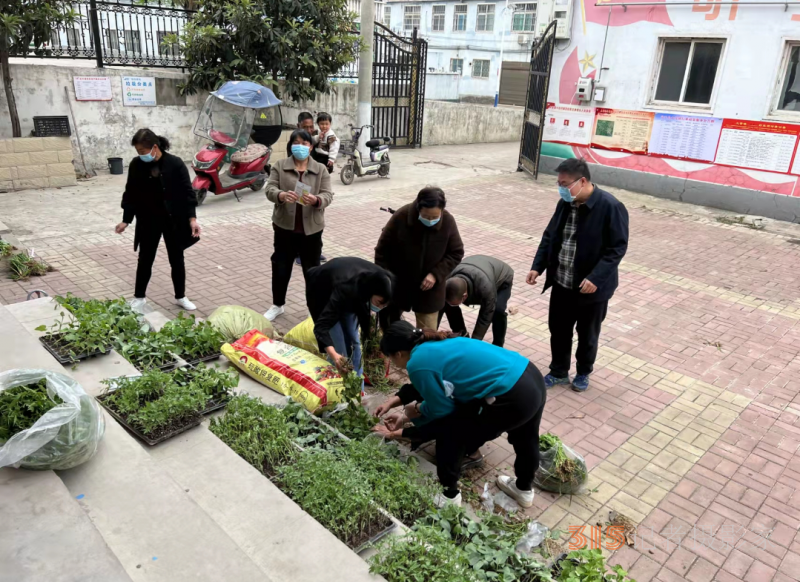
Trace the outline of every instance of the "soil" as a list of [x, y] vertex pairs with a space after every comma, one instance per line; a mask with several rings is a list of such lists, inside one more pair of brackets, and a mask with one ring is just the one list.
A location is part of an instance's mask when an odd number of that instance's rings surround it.
[[388, 517], [381, 515], [380, 518], [368, 526], [367, 530], [355, 537], [346, 540], [342, 540], [347, 546], [354, 550], [359, 548], [363, 545], [370, 541], [373, 537], [377, 536], [394, 524]]

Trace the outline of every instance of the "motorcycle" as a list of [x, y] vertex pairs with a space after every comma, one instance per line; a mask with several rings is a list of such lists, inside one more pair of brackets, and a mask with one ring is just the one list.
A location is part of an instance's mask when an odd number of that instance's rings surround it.
[[381, 177], [388, 177], [390, 166], [390, 161], [388, 153], [391, 138], [387, 137], [375, 138], [367, 141], [365, 145], [369, 148], [370, 160], [366, 162], [362, 161], [361, 153], [358, 149], [358, 142], [362, 133], [365, 128], [373, 128], [372, 124], [356, 128], [351, 125], [352, 142], [342, 144], [342, 150], [349, 157], [340, 173], [340, 177], [343, 184], [350, 185], [356, 176], [360, 177], [377, 174]]
[[[240, 202], [237, 190], [249, 187], [253, 192], [262, 189], [268, 179], [271, 167], [268, 163], [272, 152], [271, 146], [279, 140], [282, 129], [281, 102], [270, 89], [249, 81], [229, 81], [210, 94], [195, 125], [193, 133], [212, 142], [197, 153], [192, 162], [192, 169], [196, 175], [192, 184], [196, 194], [198, 205], [203, 204], [209, 191], [217, 195], [232, 192]], [[226, 163], [231, 163], [227, 170], [222, 172]]]

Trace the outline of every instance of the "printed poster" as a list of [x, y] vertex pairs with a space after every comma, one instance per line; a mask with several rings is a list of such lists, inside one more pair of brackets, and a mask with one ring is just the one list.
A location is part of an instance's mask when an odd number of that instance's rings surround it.
[[650, 112], [601, 108], [597, 108], [591, 145], [599, 148], [636, 153], [647, 153], [653, 122], [654, 114]]
[[78, 101], [110, 101], [112, 98], [111, 79], [108, 77], [94, 77], [74, 76], [73, 81], [76, 99]]
[[156, 106], [155, 78], [151, 77], [122, 77], [123, 101], [123, 106]]
[[719, 118], [680, 114], [670, 114], [656, 113], [648, 149], [649, 154], [690, 160], [710, 162], [714, 161], [722, 127], [723, 120]]
[[717, 164], [784, 173], [789, 172], [800, 130], [800, 126], [788, 124], [760, 121], [724, 119], [718, 148], [715, 160]]
[[544, 141], [588, 146], [591, 142], [592, 130], [595, 112], [595, 107], [572, 106], [549, 103], [547, 105], [543, 137]]

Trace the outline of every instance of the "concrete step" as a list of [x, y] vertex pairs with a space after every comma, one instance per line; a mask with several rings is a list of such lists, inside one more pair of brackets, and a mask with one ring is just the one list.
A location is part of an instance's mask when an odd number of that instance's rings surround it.
[[88, 517], [53, 471], [31, 471], [3, 468], [0, 472], [0, 572], [0, 582], [130, 582], [131, 579]]

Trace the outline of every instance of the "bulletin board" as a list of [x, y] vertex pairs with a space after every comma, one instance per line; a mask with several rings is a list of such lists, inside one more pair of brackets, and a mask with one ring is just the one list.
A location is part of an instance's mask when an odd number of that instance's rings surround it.
[[597, 108], [592, 135], [591, 146], [596, 148], [642, 154], [646, 154], [653, 126], [654, 114], [650, 112], [602, 108]]
[[800, 125], [748, 120], [724, 119], [715, 159], [715, 164], [783, 173], [787, 173], [796, 166], [792, 164], [800, 132]]
[[592, 132], [595, 113], [595, 107], [588, 107], [548, 103], [543, 131], [543, 141], [588, 146], [591, 142]]
[[724, 119], [719, 118], [682, 114], [672, 114], [656, 113], [648, 149], [649, 155], [703, 162], [710, 162], [714, 161]]

